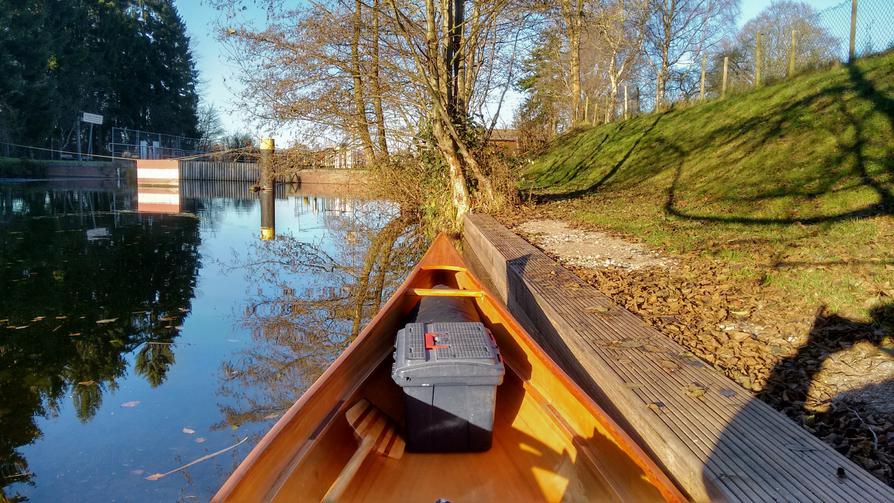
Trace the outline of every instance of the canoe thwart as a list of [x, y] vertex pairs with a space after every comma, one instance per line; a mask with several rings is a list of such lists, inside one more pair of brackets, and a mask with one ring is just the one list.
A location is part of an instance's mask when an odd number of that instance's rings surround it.
[[423, 265], [420, 270], [431, 271], [441, 271], [464, 272], [468, 272], [467, 268], [462, 266], [448, 265]]
[[479, 290], [449, 289], [451, 288], [414, 288], [409, 290], [409, 294], [422, 297], [466, 297], [481, 298], [485, 295], [483, 291]]

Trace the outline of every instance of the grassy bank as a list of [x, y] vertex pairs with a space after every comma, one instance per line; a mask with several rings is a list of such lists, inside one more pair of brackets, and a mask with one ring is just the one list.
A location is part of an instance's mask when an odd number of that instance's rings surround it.
[[867, 318], [871, 307], [894, 298], [894, 71], [894, 52], [861, 61], [857, 64], [814, 73], [735, 97], [566, 134], [523, 173], [522, 187], [565, 219], [622, 232], [667, 250], [715, 258], [732, 265], [743, 281], [753, 281], [780, 291], [783, 297], [805, 307], [822, 305], [848, 316]]

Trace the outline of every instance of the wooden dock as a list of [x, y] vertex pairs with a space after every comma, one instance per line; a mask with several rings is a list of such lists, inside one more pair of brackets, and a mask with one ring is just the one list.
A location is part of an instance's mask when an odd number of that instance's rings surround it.
[[894, 501], [894, 490], [702, 361], [628, 311], [618, 305], [490, 217], [472, 214], [465, 219], [464, 251], [475, 272], [486, 279], [521, 322], [530, 326], [546, 351], [590, 394], [650, 451], [694, 501]]

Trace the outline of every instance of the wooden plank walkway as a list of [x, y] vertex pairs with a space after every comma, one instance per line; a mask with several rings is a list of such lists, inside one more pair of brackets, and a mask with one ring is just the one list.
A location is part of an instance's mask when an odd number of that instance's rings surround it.
[[545, 350], [647, 448], [695, 501], [894, 501], [894, 490], [706, 364], [589, 285], [487, 215], [470, 215], [465, 220], [464, 251], [481, 270], [513, 313], [524, 312]]

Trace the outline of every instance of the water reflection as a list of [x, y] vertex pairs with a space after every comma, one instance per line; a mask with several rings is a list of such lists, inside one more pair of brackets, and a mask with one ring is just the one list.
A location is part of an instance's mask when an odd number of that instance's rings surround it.
[[195, 217], [167, 217], [129, 212], [133, 199], [127, 191], [82, 190], [58, 190], [49, 186], [19, 190], [13, 186], [3, 186], [0, 210], [4, 232], [0, 236], [0, 280], [5, 294], [0, 297], [0, 315], [4, 332], [0, 354], [0, 458], [4, 466], [4, 483], [29, 481], [33, 475], [18, 447], [29, 444], [42, 435], [35, 418], [57, 416], [63, 399], [69, 394], [77, 417], [82, 423], [92, 419], [101, 405], [104, 391], [117, 389], [119, 379], [127, 373], [126, 354], [137, 351], [135, 371], [154, 387], [162, 383], [174, 360], [173, 346], [179, 334], [180, 321], [189, 311], [199, 264], [199, 225]]
[[[307, 241], [288, 234], [256, 243], [243, 255], [236, 255], [228, 267], [242, 272], [247, 280], [256, 280], [268, 288], [249, 287], [240, 323], [251, 333], [254, 344], [236, 359], [227, 361], [222, 367], [220, 395], [233, 398], [233, 405], [221, 408], [225, 419], [218, 427], [270, 420], [280, 416], [322, 372], [359, 332], [364, 323], [377, 312], [383, 301], [399, 284], [424, 251], [426, 238], [394, 206], [376, 202], [358, 203], [350, 212], [330, 209], [323, 221], [330, 239], [326, 243]], [[308, 278], [300, 289], [295, 288], [294, 275]], [[304, 200], [305, 207], [317, 209], [310, 200]]]
[[263, 211], [257, 194], [238, 184], [213, 182], [186, 183], [162, 196], [139, 197], [145, 187], [128, 187], [105, 181], [89, 181], [71, 187], [52, 184], [0, 185], [0, 435], [0, 499], [64, 500], [76, 491], [79, 499], [169, 500], [190, 497], [207, 500], [254, 444], [250, 442], [224, 455], [153, 483], [145, 480], [147, 473], [163, 472], [248, 437], [256, 440], [341, 351], [422, 254], [425, 240], [393, 204], [314, 194], [328, 190], [278, 186], [269, 201], [276, 214], [275, 240], [258, 240]]

